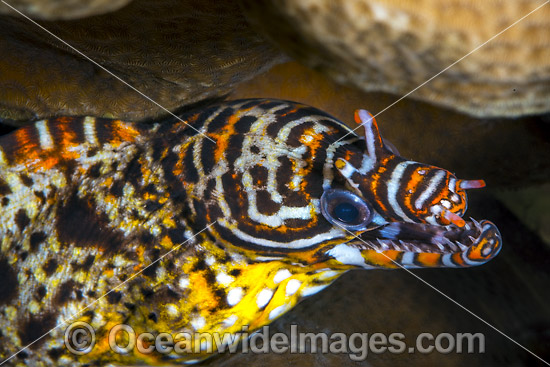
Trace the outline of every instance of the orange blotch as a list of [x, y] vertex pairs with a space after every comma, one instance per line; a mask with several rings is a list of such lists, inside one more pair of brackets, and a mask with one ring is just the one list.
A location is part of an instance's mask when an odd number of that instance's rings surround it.
[[308, 183], [306, 180], [302, 180], [300, 183], [300, 189], [301, 191], [304, 195], [306, 200], [309, 201], [311, 200], [311, 196], [309, 192], [307, 191], [307, 187]]
[[225, 151], [227, 150], [229, 142], [231, 136], [235, 134], [234, 125], [239, 119], [241, 115], [231, 115], [228, 119], [227, 123], [219, 133], [209, 134], [216, 139], [216, 148], [214, 153], [214, 157], [215, 161], [221, 160]]
[[345, 166], [345, 162], [341, 160], [336, 160], [335, 164], [336, 168], [340, 170], [344, 169]]
[[[193, 140], [189, 140], [188, 142], [183, 144], [179, 149], [177, 152], [178, 158], [174, 165], [174, 170], [173, 168], [172, 173], [177, 177], [182, 176], [186, 168], [184, 165], [185, 158], [187, 154], [192, 154], [192, 152], [188, 149], [190, 144], [192, 144]], [[165, 156], [165, 153], [163, 152], [163, 156]]]
[[107, 203], [114, 205], [116, 205], [118, 200], [114, 195], [109, 195], [111, 194], [107, 195], [106, 194], [104, 201]]
[[39, 167], [44, 170], [48, 170], [55, 166], [59, 163], [59, 158], [52, 155], [51, 155], [36, 163], [35, 166]]
[[370, 183], [370, 190], [372, 193], [375, 201], [379, 207], [382, 212], [387, 212], [387, 208], [384, 203], [383, 200], [378, 193], [378, 187], [380, 183], [380, 175], [378, 174], [374, 174]]
[[359, 110], [355, 110], [354, 113], [354, 120], [358, 125], [362, 125], [362, 122], [360, 117], [359, 116]]
[[146, 191], [143, 195], [143, 199], [147, 201], [148, 200], [155, 200], [157, 199], [157, 195], [153, 193], [147, 192]]
[[[285, 224], [275, 227], [271, 227], [267, 225], [263, 224], [254, 224], [254, 231], [258, 233], [266, 233], [275, 232], [284, 234], [291, 233], [298, 233], [311, 228], [317, 225], [318, 221], [317, 216], [313, 215], [311, 219], [307, 221], [307, 224], [300, 227], [289, 227]], [[249, 218], [246, 216], [242, 216], [242, 221], [245, 221]]]
[[[466, 265], [462, 257], [462, 253], [460, 252], [456, 253], [455, 252], [452, 256], [453, 261], [458, 264], [462, 266], [466, 266]], [[470, 258], [472, 258], [471, 255]]]
[[292, 257], [298, 259], [301, 263], [310, 264], [312, 270], [320, 269], [322, 268], [326, 268], [327, 264], [324, 262], [319, 262], [318, 252], [317, 248], [311, 250], [303, 252], [299, 252], [292, 254]]
[[427, 209], [422, 209], [418, 210], [413, 204], [411, 200], [412, 198], [412, 194], [416, 191], [418, 186], [422, 181], [424, 176], [419, 174], [418, 171], [428, 169], [425, 167], [420, 167], [415, 170], [407, 183], [404, 201], [404, 205], [412, 212], [419, 216], [422, 214], [427, 214]]
[[189, 279], [191, 291], [189, 295], [189, 303], [199, 305], [203, 309], [211, 309], [216, 307], [218, 303], [212, 291], [211, 287], [203, 275], [204, 271], [190, 273]]
[[138, 135], [139, 135], [139, 131], [134, 128], [131, 124], [124, 122], [120, 120], [114, 120], [113, 123], [113, 138], [111, 141], [112, 144], [116, 146], [123, 142], [133, 142]]
[[60, 150], [60, 154], [63, 159], [70, 160], [78, 158], [79, 154], [75, 152], [68, 149], [77, 146], [78, 144], [76, 141], [77, 138], [75, 132], [71, 130], [69, 125], [66, 123], [71, 120], [66, 121], [63, 119], [61, 119], [59, 124], [56, 125], [59, 133], [59, 140], [58, 145]]
[[388, 250], [381, 253], [377, 252], [373, 250], [367, 250], [362, 252], [363, 257], [367, 264], [388, 268], [396, 268], [399, 266], [395, 263], [397, 258], [401, 252], [396, 250]]
[[[477, 244], [471, 248], [468, 254], [468, 258], [474, 260], [482, 260], [487, 259], [487, 256], [484, 256], [481, 251], [488, 245], [488, 240], [493, 237], [489, 236], [488, 238], [485, 234], [485, 237], [479, 239]], [[490, 247], [493, 249], [497, 247], [498, 246], [494, 246], [494, 245]], [[488, 254], [492, 254], [493, 251], [492, 251]], [[497, 239], [494, 240], [497, 241]]]
[[144, 256], [145, 248], [142, 246], [137, 246], [135, 250], [135, 252], [140, 262], [141, 263], [135, 266], [141, 268], [144, 261]]
[[169, 237], [170, 236], [164, 236], [161, 241], [161, 246], [165, 248], [170, 248], [174, 245]]
[[[320, 133], [316, 133], [313, 127], [305, 130], [304, 134], [300, 138], [300, 142], [309, 148], [312, 158], [316, 156], [317, 151], [322, 147], [322, 143], [323, 135]], [[303, 176], [307, 175], [312, 169], [312, 164], [307, 164], [306, 166], [301, 168], [297, 173]], [[308, 137], [308, 139], [305, 138]]]
[[111, 177], [107, 177], [109, 178], [106, 178], [102, 184], [103, 186], [107, 187], [111, 187], [114, 181], [115, 180]]
[[286, 116], [290, 114], [294, 113], [298, 111], [298, 108], [294, 108], [281, 115], [282, 116]]
[[17, 143], [18, 148], [15, 153], [17, 162], [23, 162], [29, 160], [39, 159], [39, 153], [41, 150], [38, 145], [38, 143], [29, 133], [29, 128], [21, 128], [14, 132], [15, 139]]
[[75, 118], [64, 116], [63, 116], [55, 119], [56, 122], [59, 122], [65, 124], [71, 123], [74, 119]]
[[419, 253], [417, 257], [417, 261], [421, 263], [423, 265], [427, 267], [435, 267], [439, 265], [439, 259], [441, 258], [441, 254], [433, 253]]
[[16, 162], [25, 164], [29, 168], [40, 168], [43, 170], [48, 170], [55, 166], [59, 163], [60, 157], [52, 150], [44, 150], [39, 146], [39, 142], [31, 135], [30, 136], [29, 128], [22, 128], [15, 131], [14, 136], [16, 141], [17, 147], [14, 153]]

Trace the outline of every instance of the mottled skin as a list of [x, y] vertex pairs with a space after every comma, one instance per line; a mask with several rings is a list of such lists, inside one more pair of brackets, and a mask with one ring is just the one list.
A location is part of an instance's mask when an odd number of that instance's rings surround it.
[[[59, 118], [30, 125], [0, 139], [0, 232], [2, 244], [0, 256], [0, 358], [5, 359], [29, 344], [34, 343], [7, 363], [17, 365], [144, 364], [172, 364], [201, 359], [209, 355], [200, 345], [192, 345], [193, 354], [140, 354], [137, 349], [126, 355], [114, 354], [107, 342], [108, 331], [123, 322], [138, 332], [238, 332], [246, 325], [250, 331], [267, 324], [294, 306], [301, 299], [322, 289], [344, 272], [355, 267], [372, 268], [466, 266], [481, 264], [495, 256], [500, 248], [500, 234], [491, 222], [444, 227], [445, 219], [436, 217], [433, 225], [421, 215], [413, 221], [403, 220], [390, 212], [376, 212], [367, 229], [351, 231], [330, 222], [320, 211], [320, 197], [329, 187], [366, 198], [371, 194], [353, 189], [354, 180], [366, 180], [368, 175], [347, 177], [338, 161], [358, 167], [370, 159], [363, 142], [342, 123], [319, 110], [290, 102], [263, 100], [242, 100], [217, 105], [185, 115], [182, 122], [148, 125], [93, 118]], [[78, 357], [63, 346], [64, 321], [86, 321], [96, 330], [97, 340], [92, 352]], [[387, 191], [393, 181], [382, 176], [394, 168], [376, 163], [379, 189]], [[444, 237], [462, 244], [449, 246], [438, 241]], [[393, 161], [405, 161], [379, 146]], [[418, 191], [427, 189], [422, 181], [416, 182]], [[448, 172], [427, 165], [426, 170]], [[56, 330], [35, 341], [57, 325]]]

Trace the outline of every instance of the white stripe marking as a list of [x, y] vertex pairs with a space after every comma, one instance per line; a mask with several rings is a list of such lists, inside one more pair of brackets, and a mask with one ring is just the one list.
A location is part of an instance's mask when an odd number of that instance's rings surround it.
[[411, 252], [404, 252], [403, 257], [402, 255], [401, 263], [402, 265], [406, 265], [409, 268], [414, 268], [419, 267], [415, 264], [414, 263], [414, 259], [415, 253]]
[[190, 323], [192, 327], [196, 330], [202, 329], [206, 324], [206, 320], [201, 316], [199, 316], [198, 318], [192, 319]]
[[269, 315], [269, 319], [272, 320], [283, 314], [285, 312], [289, 310], [290, 309], [290, 305], [289, 304], [285, 304], [281, 306], [279, 306], [277, 307], [272, 310]]
[[375, 160], [368, 156], [364, 154], [363, 157], [362, 164], [359, 170], [359, 172], [363, 175], [364, 175], [374, 169], [374, 166]]
[[300, 295], [303, 297], [307, 297], [317, 293], [327, 287], [330, 284], [324, 284], [326, 285], [321, 285], [310, 287], [304, 288]]
[[216, 281], [220, 284], [224, 286], [226, 286], [230, 284], [234, 281], [234, 278], [230, 276], [223, 272], [216, 274]]
[[348, 162], [342, 159], [341, 159], [345, 164], [344, 168], [343, 168], [339, 170], [342, 175], [347, 179], [349, 179], [353, 174], [356, 170], [355, 167]]
[[245, 241], [265, 247], [280, 248], [290, 248], [297, 249], [314, 245], [321, 243], [327, 240], [332, 240], [338, 238], [344, 237], [345, 233], [341, 230], [334, 228], [326, 233], [322, 233], [311, 238], [307, 238], [286, 242], [279, 242], [255, 237], [243, 232], [236, 228], [234, 228], [222, 218], [218, 223], [231, 230], [234, 235]]
[[368, 154], [374, 163], [376, 161], [375, 146], [375, 137], [373, 131], [373, 117], [365, 110], [359, 110], [358, 113], [365, 130], [365, 136]]
[[334, 157], [335, 152], [337, 148], [343, 145], [350, 144], [356, 141], [357, 139], [355, 136], [353, 139], [339, 142], [331, 144], [326, 150], [326, 157], [325, 162], [323, 168], [323, 189], [325, 190], [331, 188], [331, 184], [334, 177], [333, 173]]
[[423, 206], [425, 201], [434, 193], [437, 187], [444, 178], [445, 177], [445, 173], [443, 170], [439, 170], [434, 176], [425, 190], [420, 196], [415, 203], [415, 205], [416, 209], [420, 210]]
[[86, 140], [89, 144], [94, 146], [99, 145], [97, 138], [95, 126], [95, 118], [89, 116], [85, 117], [83, 124], [84, 130], [84, 132]]
[[322, 280], [326, 280], [342, 274], [342, 272], [341, 271], [325, 270], [319, 275], [319, 279]]
[[285, 290], [285, 292], [287, 296], [291, 296], [295, 294], [298, 290], [300, 287], [302, 283], [299, 280], [295, 279], [290, 279], [287, 283]]
[[39, 140], [40, 145], [43, 150], [48, 150], [53, 148], [54, 146], [53, 140], [48, 128], [46, 120], [41, 120], [36, 123], [35, 126], [38, 132]]
[[336, 259], [340, 263], [348, 265], [352, 265], [364, 267], [366, 264], [360, 252], [357, 248], [349, 246], [345, 244], [340, 244], [331, 249], [327, 251], [327, 255], [331, 256]]
[[416, 164], [416, 162], [410, 161], [406, 161], [397, 165], [393, 172], [389, 182], [387, 191], [388, 199], [389, 203], [396, 214], [402, 219], [406, 221], [415, 222], [405, 214], [397, 201], [397, 194], [399, 190], [399, 185], [406, 167], [413, 164]]
[[282, 269], [277, 272], [274, 277], [273, 280], [274, 283], [277, 284], [291, 276], [293, 275], [286, 269]]
[[5, 164], [6, 164], [6, 163], [3, 150], [0, 146], [0, 163]]
[[448, 254], [444, 254], [441, 259], [442, 263], [447, 267], [456, 267], [459, 266], [455, 264], [452, 260], [452, 255], [454, 254], [449, 253]]
[[260, 291], [257, 297], [256, 303], [259, 308], [262, 308], [268, 304], [271, 299], [273, 295], [273, 291], [270, 289], [266, 288], [261, 291]]
[[259, 223], [267, 225], [271, 227], [277, 227], [283, 225], [285, 219], [302, 219], [306, 220], [311, 219], [311, 211], [316, 211], [316, 207], [318, 207], [318, 203], [312, 201], [311, 206], [301, 207], [292, 207], [282, 206], [276, 214], [270, 215], [260, 214], [257, 208], [257, 203], [256, 190], [254, 189], [253, 178], [249, 171], [245, 171], [242, 180], [246, 189], [249, 203], [248, 210], [248, 214], [251, 219]]
[[238, 319], [238, 316], [234, 315], [231, 315], [222, 322], [224, 326], [226, 328], [231, 326], [235, 324], [235, 323]]
[[227, 295], [227, 302], [230, 306], [234, 306], [240, 302], [243, 296], [243, 289], [239, 287], [230, 290]]
[[454, 193], [455, 193], [457, 188], [456, 185], [456, 179], [453, 177], [451, 177], [449, 181], [449, 185], [448, 186], [450, 191]]

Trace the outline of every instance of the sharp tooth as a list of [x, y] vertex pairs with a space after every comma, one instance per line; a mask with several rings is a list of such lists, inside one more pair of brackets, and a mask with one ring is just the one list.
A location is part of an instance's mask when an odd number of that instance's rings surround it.
[[416, 249], [415, 248], [412, 244], [407, 243], [402, 240], [399, 240], [400, 248], [397, 249], [399, 250], [403, 250], [411, 252], [415, 252]]
[[471, 236], [468, 236], [468, 237], [472, 242], [473, 244], [476, 240], [477, 239]]
[[471, 228], [470, 224], [468, 223], [465, 224], [465, 229], [468, 230], [472, 229]]
[[398, 241], [402, 249], [404, 249], [408, 251], [407, 245], [401, 240]]
[[479, 222], [474, 219], [475, 218], [470, 217], [470, 220], [475, 224], [476, 228], [481, 230], [481, 226]]
[[377, 240], [379, 244], [380, 245], [382, 250], [386, 250], [388, 247], [388, 245], [380, 240], [380, 239], [377, 238]]
[[457, 250], [455, 249], [457, 249], [455, 244], [447, 238], [443, 237], [445, 238], [443, 238], [445, 243], [448, 247], [450, 250], [455, 251]]
[[441, 243], [437, 242], [435, 244], [441, 251], [445, 251], [445, 248]]
[[456, 243], [460, 248], [463, 252], [464, 251], [468, 249], [468, 246], [465, 245], [457, 241]]

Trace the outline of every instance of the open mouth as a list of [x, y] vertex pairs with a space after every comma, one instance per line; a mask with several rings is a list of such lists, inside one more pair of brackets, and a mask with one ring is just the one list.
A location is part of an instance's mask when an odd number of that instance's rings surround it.
[[360, 237], [364, 245], [378, 252], [393, 250], [402, 252], [425, 253], [448, 254], [469, 252], [474, 248], [479, 251], [479, 255], [485, 258], [494, 256], [500, 248], [501, 241], [500, 234], [494, 224], [485, 220], [479, 222], [472, 218], [465, 222], [464, 226], [460, 227], [453, 224], [446, 226], [417, 223], [401, 222], [393, 222], [362, 233]]

